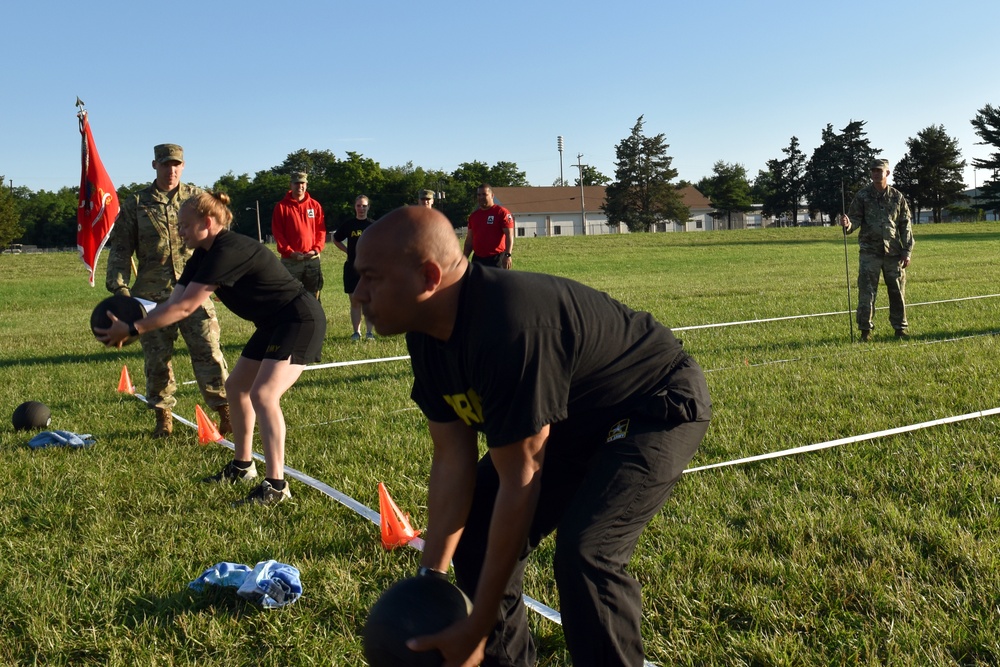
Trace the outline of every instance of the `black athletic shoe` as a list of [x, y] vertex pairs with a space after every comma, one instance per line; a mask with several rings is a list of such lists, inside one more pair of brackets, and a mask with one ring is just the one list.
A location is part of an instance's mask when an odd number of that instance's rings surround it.
[[269, 482], [265, 480], [252, 490], [245, 499], [233, 502], [233, 506], [240, 506], [246, 504], [275, 504], [292, 497], [288, 483], [286, 482], [284, 488], [280, 490], [274, 488]]
[[869, 342], [871, 339], [871, 330], [862, 330], [860, 333], [860, 342]]
[[905, 340], [909, 338], [907, 331], [902, 329], [898, 329], [894, 332], [897, 339]]
[[256, 467], [252, 464], [249, 468], [244, 469], [237, 466], [231, 460], [219, 473], [202, 479], [202, 483], [227, 483], [234, 484], [238, 482], [251, 481], [257, 477]]

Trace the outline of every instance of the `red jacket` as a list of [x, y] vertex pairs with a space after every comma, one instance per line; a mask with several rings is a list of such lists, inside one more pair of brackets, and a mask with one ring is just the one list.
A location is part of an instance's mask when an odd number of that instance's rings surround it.
[[284, 199], [275, 206], [272, 216], [272, 233], [275, 239], [280, 257], [287, 258], [294, 252], [307, 253], [314, 250], [318, 253], [322, 252], [326, 239], [326, 229], [322, 206], [307, 193], [302, 202], [295, 200], [289, 190]]

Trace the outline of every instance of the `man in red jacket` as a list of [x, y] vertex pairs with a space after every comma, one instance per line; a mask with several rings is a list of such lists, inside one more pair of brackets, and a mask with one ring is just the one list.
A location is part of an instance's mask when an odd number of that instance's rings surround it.
[[282, 263], [294, 277], [300, 281], [318, 301], [323, 284], [320, 256], [325, 244], [326, 230], [322, 206], [307, 193], [307, 174], [302, 172], [292, 174], [289, 193], [275, 206], [272, 217], [272, 231]]

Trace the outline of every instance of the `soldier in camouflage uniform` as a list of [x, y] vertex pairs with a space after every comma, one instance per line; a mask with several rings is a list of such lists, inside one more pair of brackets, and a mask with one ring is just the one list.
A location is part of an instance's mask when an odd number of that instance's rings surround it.
[[[157, 173], [155, 181], [147, 187], [122, 201], [120, 212], [109, 238], [106, 286], [109, 291], [161, 303], [169, 298], [191, 252], [178, 234], [178, 214], [182, 203], [203, 190], [179, 181], [184, 165], [182, 147], [172, 144], [162, 144], [154, 147], [153, 167]], [[155, 410], [157, 423], [153, 437], [168, 437], [172, 431], [172, 409], [175, 404], [176, 385], [171, 362], [174, 346], [179, 330], [188, 347], [196, 379], [207, 404], [220, 413], [220, 433], [226, 434], [232, 431], [224, 383], [228, 375], [227, 365], [220, 349], [220, 332], [214, 304], [207, 299], [203, 306], [179, 323], [141, 335], [140, 340], [145, 358], [146, 396], [148, 405]], [[138, 261], [134, 285], [129, 289], [133, 253]]]
[[857, 321], [862, 341], [870, 340], [873, 324], [872, 319], [880, 275], [884, 276], [889, 302], [889, 320], [897, 338], [906, 339], [908, 325], [905, 308], [905, 270], [909, 265], [914, 242], [910, 209], [902, 193], [888, 184], [889, 164], [887, 160], [876, 159], [871, 166], [872, 183], [858, 192], [846, 215], [841, 216], [841, 224], [847, 234], [859, 229], [859, 267]]

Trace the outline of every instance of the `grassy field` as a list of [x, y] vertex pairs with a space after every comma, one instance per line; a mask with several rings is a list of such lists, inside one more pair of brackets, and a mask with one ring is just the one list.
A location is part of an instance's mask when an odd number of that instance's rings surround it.
[[[0, 256], [0, 413], [8, 416], [23, 400], [42, 400], [53, 410], [53, 428], [96, 435], [91, 450], [29, 450], [26, 435], [0, 425], [0, 449], [5, 459], [0, 517], [0, 662], [36, 665], [364, 665], [359, 635], [367, 610], [386, 586], [417, 567], [416, 550], [383, 551], [376, 526], [303, 484], [292, 482], [293, 501], [270, 508], [230, 508], [246, 489], [207, 487], [196, 480], [227, 462], [231, 452], [219, 445], [201, 446], [185, 426], [167, 442], [149, 439], [153, 414], [135, 399], [115, 393], [123, 364], [143, 392], [141, 349], [106, 350], [94, 341], [87, 327], [90, 311], [106, 292], [88, 288], [80, 261], [73, 254]], [[687, 474], [641, 540], [631, 569], [644, 585], [644, 635], [649, 660], [662, 665], [993, 665], [1000, 662], [1000, 457], [997, 419], [984, 417], [791, 457]], [[1000, 297], [931, 303], [1000, 292], [1000, 229], [995, 225], [920, 225], [907, 292], [910, 307], [911, 340], [894, 341], [885, 310], [878, 310], [874, 342], [851, 345], [847, 314], [677, 332], [708, 374], [716, 416], [692, 467], [1000, 407]], [[571, 276], [677, 327], [846, 310], [847, 302], [843, 239], [838, 229], [812, 228], [519, 240], [515, 268]], [[382, 480], [416, 527], [423, 527], [430, 446], [425, 425], [410, 400], [406, 361], [308, 371], [286, 398], [287, 464], [377, 509], [377, 483]], [[225, 592], [190, 593], [186, 584], [219, 560], [253, 564], [268, 557], [294, 565], [302, 572], [304, 596], [289, 608], [265, 612]], [[337, 254], [324, 258], [328, 286], [323, 299], [330, 324], [323, 362], [405, 355], [402, 339], [352, 344]], [[549, 541], [535, 554], [525, 592], [557, 609]], [[532, 614], [542, 665], [569, 665], [559, 626]], [[220, 306], [224, 351], [232, 365], [249, 333], [249, 326]], [[187, 383], [179, 391], [178, 413], [192, 420], [201, 395]], [[174, 362], [179, 382], [194, 378], [182, 343]], [[849, 238], [852, 294], [857, 264], [856, 239]]]

